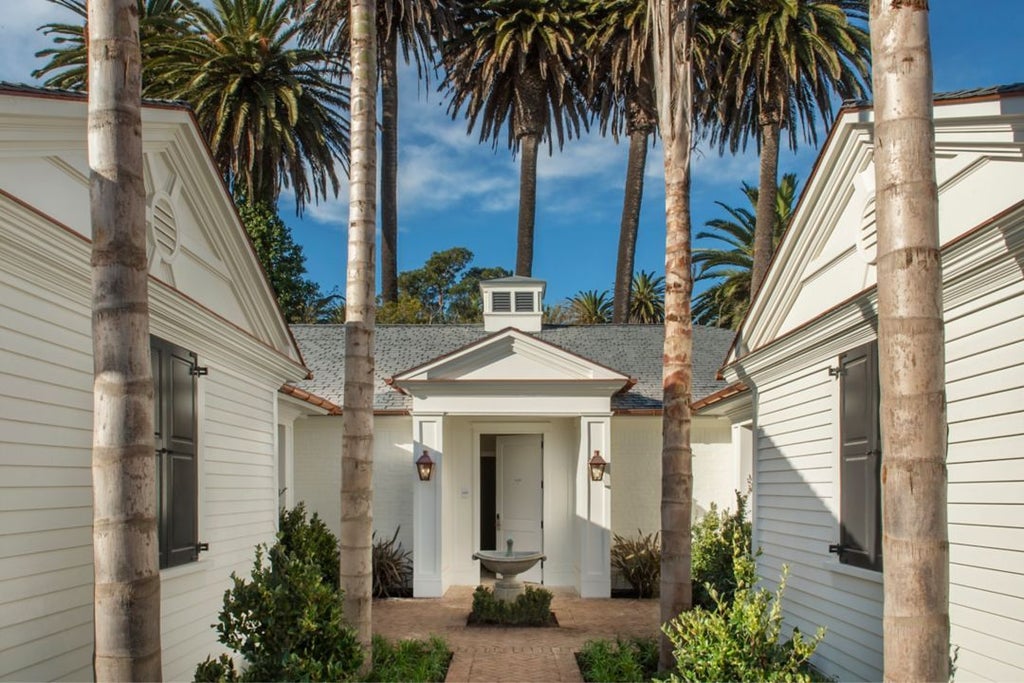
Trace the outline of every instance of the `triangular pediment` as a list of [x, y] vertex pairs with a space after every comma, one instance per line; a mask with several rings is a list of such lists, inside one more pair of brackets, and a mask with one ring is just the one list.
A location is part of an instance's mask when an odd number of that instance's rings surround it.
[[[820, 154], [759, 293], [748, 312], [726, 361], [727, 365], [818, 318], [875, 287], [877, 280], [876, 262], [875, 187], [873, 156], [873, 113], [868, 106], [846, 107], [838, 118]], [[937, 101], [935, 108], [936, 149], [940, 242], [945, 245], [1020, 201], [1024, 178], [1022, 157], [1024, 134], [1024, 91], [998, 98], [966, 101]], [[864, 311], [865, 317], [874, 317], [875, 311]]]
[[[301, 363], [301, 358], [246, 234], [193, 119], [187, 109], [175, 105], [148, 104], [143, 107], [143, 141], [149, 268], [150, 276], [296, 363]], [[84, 96], [17, 87], [0, 87], [0, 189], [51, 223], [91, 240], [87, 142], [87, 108]]]
[[620, 387], [625, 385], [630, 379], [627, 375], [538, 339], [528, 334], [510, 328], [496, 333], [481, 340], [395, 376], [392, 381], [398, 386], [427, 383], [486, 383], [527, 382], [550, 383], [579, 382], [604, 382]]

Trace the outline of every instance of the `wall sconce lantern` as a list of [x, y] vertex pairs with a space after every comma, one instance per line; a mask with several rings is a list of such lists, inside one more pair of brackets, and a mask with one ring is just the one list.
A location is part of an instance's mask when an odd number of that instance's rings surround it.
[[423, 450], [422, 455], [417, 459], [415, 463], [420, 481], [430, 481], [434, 466], [434, 462], [430, 457], [427, 450]]
[[588, 462], [590, 473], [590, 477], [593, 482], [597, 482], [602, 481], [608, 464], [608, 462], [602, 458], [599, 451], [595, 450], [593, 455]]

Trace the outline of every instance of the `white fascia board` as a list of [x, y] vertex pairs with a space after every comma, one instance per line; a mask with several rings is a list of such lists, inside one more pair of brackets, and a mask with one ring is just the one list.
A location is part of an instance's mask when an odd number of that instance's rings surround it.
[[431, 396], [443, 397], [447, 396], [474, 397], [484, 403], [494, 397], [515, 396], [533, 396], [558, 397], [569, 401], [579, 397], [601, 397], [608, 398], [622, 387], [622, 382], [614, 380], [576, 380], [572, 379], [560, 380], [510, 380], [408, 380], [402, 382], [402, 388], [416, 399]]

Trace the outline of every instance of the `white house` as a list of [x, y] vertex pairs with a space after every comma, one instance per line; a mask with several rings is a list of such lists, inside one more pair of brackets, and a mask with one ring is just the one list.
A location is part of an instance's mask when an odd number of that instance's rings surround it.
[[[247, 575], [256, 543], [272, 541], [277, 525], [280, 439], [294, 413], [319, 409], [278, 392], [283, 383], [304, 378], [308, 373], [190, 113], [178, 105], [149, 104], [143, 109], [147, 214], [150, 242], [150, 308], [157, 395], [161, 482], [161, 624], [165, 680], [190, 680], [196, 663], [220, 649], [213, 627], [232, 570]], [[90, 319], [90, 233], [85, 100], [82, 96], [0, 84], [0, 656], [0, 680], [92, 679], [93, 605], [91, 450], [92, 434], [92, 371]]]
[[[481, 566], [471, 557], [477, 549], [503, 548], [510, 537], [520, 550], [544, 550], [548, 560], [523, 578], [554, 586], [574, 586], [583, 597], [609, 596], [612, 582], [608, 559], [612, 532], [627, 535], [660, 529], [661, 379], [663, 328], [659, 325], [542, 326], [543, 281], [513, 276], [483, 283], [484, 325], [384, 326], [377, 327], [374, 465], [374, 525], [378, 535], [390, 535], [400, 527], [399, 539], [414, 557], [414, 596], [439, 596], [451, 585], [477, 585]], [[338, 530], [341, 418], [336, 413], [294, 422], [294, 500], [303, 500]], [[725, 507], [734, 503], [733, 489], [744, 488], [750, 462], [734, 447], [729, 416], [703, 416], [693, 420], [694, 496], [698, 515], [713, 502]], [[345, 327], [317, 325], [291, 328], [314, 377], [291, 390], [311, 393], [335, 404], [342, 403]], [[698, 327], [694, 335], [694, 396], [701, 398], [727, 386], [715, 376], [733, 333], [723, 329]], [[611, 464], [600, 482], [590, 480], [588, 463], [596, 453]], [[414, 464], [425, 453], [435, 463], [432, 479], [420, 482]]]
[[[788, 563], [790, 573], [785, 606], [786, 623], [807, 633], [824, 624], [829, 630], [813, 661], [825, 673], [842, 679], [880, 680], [882, 673], [882, 587], [880, 531], [878, 388], [876, 361], [876, 265], [871, 106], [845, 105], [826, 142], [762, 288], [738, 334], [723, 371], [728, 381], [750, 388], [726, 400], [705, 402], [701, 414], [725, 414], [730, 404], [752, 402], [755, 450], [753, 483], [754, 545], [761, 548], [760, 575], [772, 581]], [[957, 680], [1024, 680], [1024, 219], [1024, 85], [938, 95], [935, 108], [936, 154], [943, 270], [948, 441], [951, 641], [959, 650]]]

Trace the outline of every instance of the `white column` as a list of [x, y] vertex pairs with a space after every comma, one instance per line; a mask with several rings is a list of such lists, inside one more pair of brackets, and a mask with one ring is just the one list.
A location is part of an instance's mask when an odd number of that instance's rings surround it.
[[433, 474], [430, 481], [419, 481], [415, 466], [410, 463], [409, 472], [413, 480], [414, 497], [413, 504], [414, 528], [413, 543], [413, 596], [418, 597], [441, 597], [443, 593], [442, 568], [442, 535], [443, 427], [443, 416], [439, 414], [413, 414], [413, 463], [426, 451], [434, 462]]
[[[610, 597], [611, 587], [610, 563], [611, 521], [611, 476], [613, 455], [610, 451], [610, 414], [597, 415], [585, 415], [580, 417], [580, 446], [577, 465], [576, 507], [577, 515], [581, 521], [580, 532], [579, 593], [581, 597]], [[602, 458], [609, 463], [608, 471], [602, 481], [597, 482], [591, 481], [588, 463], [595, 451], [599, 451]]]

